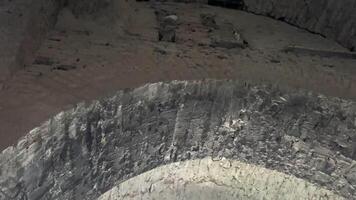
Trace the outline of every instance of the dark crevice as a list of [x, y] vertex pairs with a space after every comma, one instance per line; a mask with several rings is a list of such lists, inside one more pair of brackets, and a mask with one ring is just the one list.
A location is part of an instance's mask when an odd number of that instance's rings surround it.
[[210, 5], [224, 7], [226, 8], [237, 9], [243, 10], [245, 8], [245, 4], [243, 0], [208, 0], [208, 4]]

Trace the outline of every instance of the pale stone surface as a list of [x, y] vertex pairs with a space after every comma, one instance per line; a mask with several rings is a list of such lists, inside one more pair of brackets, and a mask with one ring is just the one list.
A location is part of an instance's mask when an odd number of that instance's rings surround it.
[[175, 199], [186, 200], [260, 200], [264, 199], [279, 200], [299, 200], [303, 199], [316, 200], [342, 200], [343, 198], [329, 191], [301, 179], [272, 170], [257, 166], [224, 158], [217, 160], [210, 157], [199, 160], [193, 160], [175, 163], [159, 167], [130, 179], [118, 185], [98, 198], [98, 200], [139, 200], [143, 199], [148, 200], [171, 200]]

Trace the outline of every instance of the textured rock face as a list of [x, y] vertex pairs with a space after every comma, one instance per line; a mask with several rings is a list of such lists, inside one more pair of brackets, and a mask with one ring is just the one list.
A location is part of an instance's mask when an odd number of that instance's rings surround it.
[[335, 98], [328, 98], [303, 92], [282, 92], [276, 89], [267, 87], [255, 87], [228, 81], [205, 81], [203, 82], [180, 82], [151, 84], [132, 90], [121, 91], [109, 98], [94, 102], [88, 105], [80, 104], [73, 109], [59, 114], [31, 132], [14, 147], [7, 148], [0, 156], [0, 199], [18, 198], [25, 197], [30, 200], [37, 199], [95, 199], [118, 183], [161, 165], [173, 162], [211, 156], [215, 158], [224, 157], [262, 166], [301, 178], [324, 187], [348, 199], [355, 199], [356, 195], [356, 150], [356, 103]]
[[335, 40], [346, 47], [354, 51], [356, 47], [356, 0], [344, 0], [340, 1], [332, 0], [276, 0], [244, 0], [245, 8], [247, 10], [255, 13], [269, 16], [286, 21], [287, 22], [308, 30], [314, 32], [321, 34], [331, 39]]
[[34, 54], [37, 50], [42, 41], [43, 37], [55, 22], [62, 0], [18, 0], [14, 1], [0, 1], [0, 41], [1, 45], [0, 58], [0, 83], [8, 78], [16, 70], [32, 63]]
[[143, 199], [148, 200], [166, 200], [170, 199], [193, 200], [236, 200], [267, 199], [274, 200], [297, 199], [330, 199], [335, 200], [343, 198], [328, 191], [305, 181], [288, 175], [261, 167], [223, 158], [219, 161], [212, 158], [205, 158], [203, 159], [193, 160], [175, 163], [156, 168], [150, 171], [128, 180], [120, 184], [104, 194], [97, 200], [139, 200]]
[[0, 54], [0, 90], [1, 88], [1, 83], [7, 79], [16, 71], [32, 63], [34, 59], [34, 54], [38, 49], [44, 37], [56, 22], [58, 13], [63, 6], [68, 6], [76, 16], [83, 15], [93, 15], [103, 10], [109, 6], [109, 4], [113, 4], [113, 0], [98, 0], [94, 1], [76, 0], [14, 0], [10, 1], [0, 1], [0, 42], [2, 48]]
[[113, 4], [113, 0], [89, 0], [91, 1], [85, 0], [67, 0], [66, 5], [67, 6], [72, 10], [73, 14], [77, 16], [86, 15], [92, 15], [97, 13], [102, 10], [107, 8], [110, 4]]

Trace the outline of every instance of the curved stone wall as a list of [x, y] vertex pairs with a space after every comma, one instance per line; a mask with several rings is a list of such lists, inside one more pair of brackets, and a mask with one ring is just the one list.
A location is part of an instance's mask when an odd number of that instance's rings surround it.
[[39, 199], [95, 199], [119, 183], [156, 167], [174, 162], [202, 158], [209, 156], [219, 159], [223, 157], [260, 166], [295, 176], [323, 187], [348, 199], [355, 199], [356, 193], [356, 146], [356, 103], [336, 98], [330, 98], [301, 91], [283, 92], [278, 89], [265, 86], [252, 87], [247, 84], [230, 81], [204, 81], [202, 82], [180, 82], [151, 84], [136, 89], [120, 91], [111, 97], [96, 101], [88, 105], [80, 104], [73, 109], [59, 114], [32, 131], [15, 146], [7, 149], [0, 154], [0, 195], [2, 199], [25, 197], [30, 200]]
[[196, 160], [174, 163], [160, 167], [154, 169], [130, 179], [118, 185], [98, 198], [98, 200], [165, 200], [177, 199], [186, 200], [235, 200], [268, 199], [272, 200], [299, 199], [327, 199], [338, 200], [345, 199], [341, 197], [301, 179], [295, 177], [254, 165], [246, 164], [242, 162], [227, 159], [215, 160], [212, 158], [205, 158]]
[[349, 49], [355, 51], [356, 45], [356, 0], [244, 0], [245, 9], [251, 12], [268, 16], [285, 21], [289, 23], [308, 30], [312, 32], [318, 33], [331, 39], [335, 40]]

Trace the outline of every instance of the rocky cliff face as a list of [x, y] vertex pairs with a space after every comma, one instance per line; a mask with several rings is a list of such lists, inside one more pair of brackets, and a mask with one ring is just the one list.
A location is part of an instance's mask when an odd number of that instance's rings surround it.
[[346, 47], [354, 51], [356, 47], [356, 0], [345, 0], [341, 1], [329, 0], [244, 0], [245, 9], [251, 12], [268, 16], [288, 22], [299, 27], [304, 28], [312, 32], [318, 33], [331, 39], [335, 40]]
[[7, 149], [0, 155], [0, 199], [95, 199], [118, 183], [156, 167], [172, 162], [195, 159], [210, 156], [217, 158], [224, 157], [262, 166], [298, 177], [324, 187], [348, 199], [356, 199], [356, 167], [355, 163], [356, 153], [356, 103], [336, 98], [329, 98], [299, 91], [285, 93], [275, 88], [263, 86], [255, 87], [231, 81], [204, 81], [202, 82], [180, 82], [151, 84], [136, 89], [120, 91], [111, 97], [88, 104], [80, 104], [71, 110], [59, 114], [32, 131], [15, 146]]

